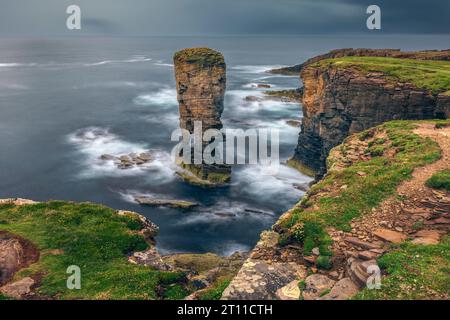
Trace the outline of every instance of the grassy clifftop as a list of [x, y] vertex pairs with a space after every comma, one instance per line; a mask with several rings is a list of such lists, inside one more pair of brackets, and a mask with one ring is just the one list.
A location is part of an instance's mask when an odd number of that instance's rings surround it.
[[[448, 233], [439, 227], [430, 231], [430, 226], [439, 225], [429, 220], [413, 220], [412, 215], [416, 213], [410, 209], [412, 203], [419, 207], [418, 212], [428, 212], [426, 205], [441, 206], [448, 205], [449, 194], [446, 187], [449, 183], [448, 166], [444, 157], [448, 153], [435, 140], [417, 133], [416, 128], [431, 127], [434, 135], [447, 137], [448, 131], [442, 132], [442, 128], [450, 125], [450, 120], [441, 121], [392, 121], [351, 136], [331, 151], [327, 161], [328, 173], [319, 183], [315, 184], [297, 206], [282, 217], [274, 228], [281, 234], [280, 245], [301, 244], [303, 257], [312, 256], [315, 248], [321, 254], [315, 261], [315, 266], [320, 269], [342, 270], [342, 247], [348, 237], [355, 236], [355, 226], [361, 232], [361, 239], [375, 243], [377, 247], [382, 245], [376, 238], [366, 239], [367, 234], [372, 234], [380, 228], [380, 224], [392, 223], [380, 220], [386, 219], [395, 223], [397, 218], [407, 222], [391, 234], [401, 237], [402, 244], [385, 247], [386, 252], [378, 258], [378, 263], [387, 275], [380, 290], [364, 290], [355, 298], [364, 299], [445, 299], [450, 293], [449, 271], [450, 263]], [[426, 173], [433, 174], [431, 178], [400, 193], [398, 188], [403, 182], [420, 181], [419, 177], [413, 175], [413, 171], [426, 165]], [[444, 235], [440, 242], [434, 240], [424, 243], [415, 238], [420, 230], [425, 234]], [[432, 171], [430, 168], [437, 165], [448, 169]], [[440, 201], [429, 200], [434, 191]], [[444, 209], [436, 209], [434, 219], [440, 218], [439, 213]], [[441, 217], [440, 223], [448, 223], [445, 217]], [[425, 185], [437, 191], [424, 190]], [[405, 196], [409, 193], [413, 194], [412, 199]], [[334, 256], [337, 247], [339, 257]], [[370, 218], [376, 212], [381, 214]], [[417, 193], [413, 190], [423, 190]], [[402, 210], [405, 205], [408, 209]]]
[[313, 67], [328, 67], [333, 66], [341, 68], [346, 68], [353, 67], [365, 73], [377, 72], [381, 72], [387, 75], [390, 80], [411, 83], [418, 87], [430, 90], [434, 93], [448, 93], [450, 86], [450, 61], [434, 61], [428, 60], [406, 59], [379, 57], [343, 57], [334, 59], [327, 59], [311, 65]]
[[[27, 239], [36, 245], [40, 252], [40, 258], [38, 262], [18, 272], [15, 276], [15, 280], [30, 277], [39, 279], [39, 285], [36, 292], [39, 296], [60, 299], [138, 299], [183, 298], [187, 293], [179, 283], [183, 281], [185, 275], [180, 272], [163, 272], [144, 266], [130, 264], [126, 259], [129, 253], [146, 249], [148, 246], [143, 237], [138, 232], [142, 227], [140, 220], [129, 216], [119, 216], [115, 210], [103, 206], [86, 203], [78, 204], [59, 201], [20, 206], [10, 205], [0, 205], [0, 231], [7, 231]], [[72, 265], [81, 267], [81, 290], [69, 290], [66, 286], [67, 275], [65, 270]]]
[[174, 60], [175, 64], [184, 63], [195, 64], [203, 66], [203, 67], [217, 65], [225, 65], [225, 61], [223, 55], [219, 52], [216, 51], [209, 48], [189, 48], [176, 52], [174, 56]]

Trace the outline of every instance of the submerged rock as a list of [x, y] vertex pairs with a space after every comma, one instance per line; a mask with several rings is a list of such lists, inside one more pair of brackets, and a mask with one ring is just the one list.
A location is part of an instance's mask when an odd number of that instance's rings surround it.
[[121, 169], [127, 169], [142, 165], [147, 163], [153, 160], [152, 156], [150, 152], [144, 152], [140, 153], [132, 153], [124, 155], [120, 155], [116, 156], [108, 154], [104, 154], [100, 156], [100, 160], [107, 162], [112, 160], [116, 166]]
[[136, 197], [134, 198], [136, 202], [142, 205], [155, 206], [165, 206], [173, 208], [178, 208], [187, 209], [192, 208], [199, 205], [197, 203], [181, 200], [159, 199], [155, 199], [147, 197]]

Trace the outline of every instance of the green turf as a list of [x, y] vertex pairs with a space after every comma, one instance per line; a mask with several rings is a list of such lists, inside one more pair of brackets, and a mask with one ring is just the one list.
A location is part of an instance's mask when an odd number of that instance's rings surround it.
[[383, 300], [388, 299], [410, 299], [414, 300], [431, 299], [448, 299], [450, 292], [450, 243], [448, 235], [439, 245], [416, 245], [409, 243], [404, 243], [398, 248], [382, 256], [378, 261], [379, 266], [387, 272], [387, 276], [382, 277], [381, 288], [377, 290], [370, 290], [366, 288], [355, 297], [355, 299], [368, 299], [372, 300], [377, 299]]
[[[137, 218], [118, 215], [115, 210], [103, 206], [86, 203], [79, 204], [56, 201], [52, 202], [21, 206], [0, 205], [0, 230], [8, 231], [21, 236], [31, 241], [40, 249], [41, 256], [39, 261], [15, 275], [16, 279], [27, 276], [41, 275], [42, 279], [37, 293], [43, 297], [59, 299], [140, 299], [179, 298], [186, 293], [180, 288], [175, 286], [183, 283], [185, 278], [184, 273], [161, 272], [145, 266], [133, 265], [127, 261], [127, 254], [147, 248], [147, 244], [142, 236], [134, 232], [142, 227]], [[66, 284], [67, 276], [66, 271], [71, 264], [81, 267], [81, 290], [68, 290]]]
[[411, 83], [420, 88], [428, 89], [435, 93], [444, 93], [449, 91], [450, 87], [450, 61], [444, 61], [423, 60], [411, 59], [405, 59], [381, 57], [344, 57], [340, 58], [323, 60], [311, 66], [318, 67], [327, 67], [331, 66], [347, 68], [352, 67], [356, 68], [366, 73], [373, 72], [382, 72], [386, 74], [391, 81], [398, 82], [406, 82]]

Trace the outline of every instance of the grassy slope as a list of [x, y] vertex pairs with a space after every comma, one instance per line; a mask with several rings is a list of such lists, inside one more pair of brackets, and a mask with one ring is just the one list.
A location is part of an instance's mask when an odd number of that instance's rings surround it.
[[450, 237], [446, 236], [440, 244], [434, 245], [416, 245], [409, 243], [405, 243], [387, 254], [378, 259], [378, 263], [381, 268], [387, 271], [388, 277], [383, 278], [380, 290], [371, 290], [365, 289], [356, 296], [355, 299], [378, 299], [382, 300], [389, 299], [412, 299], [417, 300], [435, 298], [446, 299], [450, 293]]
[[[156, 271], [149, 267], [133, 265], [127, 262], [126, 255], [131, 252], [145, 249], [147, 245], [141, 235], [137, 235], [135, 231], [142, 227], [137, 219], [117, 215], [115, 211], [103, 206], [85, 203], [81, 204], [62, 202], [50, 202], [18, 207], [11, 205], [0, 205], [0, 230], [6, 230], [28, 239], [38, 246], [41, 252], [40, 260], [29, 268], [22, 270], [16, 275], [16, 279], [32, 275], [42, 275], [42, 282], [38, 290], [39, 294], [48, 297], [63, 299], [154, 299], [159, 298], [158, 292], [165, 298], [180, 298], [188, 293], [178, 283], [183, 280], [185, 274]], [[71, 265], [78, 265], [81, 269], [82, 276], [81, 280], [82, 290], [67, 290], [66, 285], [66, 268]]]
[[[372, 158], [368, 161], [359, 161], [341, 170], [330, 170], [323, 180], [313, 186], [308, 193], [296, 207], [277, 224], [288, 231], [282, 236], [283, 242], [297, 241], [304, 245], [304, 251], [305, 255], [309, 254], [312, 248], [319, 246], [326, 257], [331, 254], [327, 248], [331, 241], [325, 230], [328, 226], [349, 232], [352, 219], [370, 212], [372, 208], [377, 207], [383, 200], [396, 193], [396, 187], [403, 181], [410, 178], [414, 168], [433, 162], [440, 158], [441, 151], [437, 143], [427, 138], [421, 137], [411, 132], [414, 127], [414, 121], [393, 121], [363, 132], [354, 137], [350, 137], [339, 147], [341, 152], [345, 153], [346, 143], [351, 139], [368, 140], [368, 147], [366, 152], [372, 154]], [[385, 156], [384, 152], [394, 147], [397, 151], [394, 156]], [[376, 139], [371, 136], [376, 132], [385, 134], [385, 139]], [[334, 159], [329, 156], [328, 165], [332, 167]]]
[[382, 72], [388, 75], [391, 80], [396, 81], [412, 83], [418, 87], [428, 89], [436, 93], [449, 92], [450, 84], [450, 61], [440, 61], [408, 59], [403, 59], [379, 57], [344, 57], [342, 58], [322, 60], [312, 66], [328, 67], [332, 65], [346, 68], [351, 67], [355, 67], [364, 72]]

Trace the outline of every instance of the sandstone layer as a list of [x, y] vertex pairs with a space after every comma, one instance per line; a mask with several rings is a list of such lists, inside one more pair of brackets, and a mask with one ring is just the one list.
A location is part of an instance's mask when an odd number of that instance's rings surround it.
[[[194, 126], [196, 122], [200, 122], [202, 135], [207, 129], [216, 129], [220, 130], [222, 127], [221, 117], [224, 107], [224, 98], [226, 86], [226, 66], [224, 58], [222, 54], [209, 48], [188, 48], [175, 53], [174, 58], [177, 97], [179, 102], [180, 122], [180, 128], [188, 130], [192, 135], [194, 132]], [[230, 167], [222, 165], [208, 165], [204, 163], [198, 165], [186, 164], [183, 167], [189, 170], [191, 174], [182, 175], [187, 181], [196, 184], [221, 183], [228, 182], [231, 171]], [[204, 141], [203, 146], [209, 143]]]
[[325, 161], [331, 149], [342, 142], [349, 135], [369, 128], [390, 120], [416, 120], [441, 118], [448, 118], [450, 114], [450, 96], [446, 93], [437, 94], [428, 89], [420, 88], [411, 83], [393, 81], [381, 72], [363, 72], [357, 68], [347, 67], [341, 67], [338, 63], [328, 65], [311, 65], [302, 70], [301, 76], [304, 85], [303, 104], [303, 118], [297, 147], [293, 159], [321, 176], [325, 173]]

